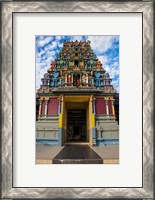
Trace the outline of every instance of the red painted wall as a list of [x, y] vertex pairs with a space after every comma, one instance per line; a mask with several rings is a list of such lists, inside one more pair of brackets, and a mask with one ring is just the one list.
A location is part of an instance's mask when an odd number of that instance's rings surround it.
[[41, 110], [41, 114], [44, 115], [45, 113], [45, 101], [43, 99]]
[[112, 114], [112, 103], [109, 101], [108, 105], [109, 109], [109, 114]]
[[102, 98], [96, 98], [96, 114], [106, 114], [106, 104], [104, 99]]
[[48, 114], [51, 115], [58, 114], [58, 99], [56, 98], [50, 98], [48, 104]]

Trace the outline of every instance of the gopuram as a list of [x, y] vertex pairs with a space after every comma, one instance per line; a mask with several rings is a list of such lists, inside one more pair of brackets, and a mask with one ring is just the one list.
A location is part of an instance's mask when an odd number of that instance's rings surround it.
[[114, 97], [117, 92], [112, 84], [112, 80], [107, 72], [103, 69], [102, 64], [93, 51], [90, 45], [90, 41], [74, 41], [70, 42], [66, 41], [56, 59], [52, 61], [50, 67], [41, 80], [42, 84], [37, 91], [37, 95], [38, 109], [36, 125], [36, 142], [38, 143], [61, 146], [70, 143], [86, 143], [90, 145], [113, 145], [119, 143], [119, 128], [118, 123], [116, 120], [114, 103], [115, 103]]

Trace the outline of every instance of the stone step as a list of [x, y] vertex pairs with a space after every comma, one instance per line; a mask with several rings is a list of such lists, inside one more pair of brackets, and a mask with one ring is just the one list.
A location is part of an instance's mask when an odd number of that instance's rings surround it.
[[90, 145], [66, 145], [53, 159], [53, 164], [103, 164], [103, 161], [101, 157], [93, 150], [88, 146]]

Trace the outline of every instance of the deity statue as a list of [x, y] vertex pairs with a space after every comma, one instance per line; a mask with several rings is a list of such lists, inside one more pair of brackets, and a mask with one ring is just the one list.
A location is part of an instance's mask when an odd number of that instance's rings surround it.
[[50, 68], [55, 68], [56, 66], [56, 62], [57, 61], [53, 60], [50, 66], [52, 67]]
[[96, 63], [97, 69], [100, 70], [102, 66], [102, 65], [101, 61], [97, 60]]
[[82, 77], [82, 84], [85, 85], [86, 83], [86, 79], [87, 79], [85, 74], [83, 74]]
[[60, 60], [60, 68], [64, 67], [63, 66], [63, 60]]
[[53, 70], [53, 73], [51, 75], [51, 84], [49, 84], [53, 87], [57, 87], [58, 83], [59, 71], [58, 73], [55, 67]]
[[100, 78], [96, 78], [95, 80], [96, 84], [96, 87], [100, 87], [101, 85]]
[[84, 66], [84, 64], [82, 60], [80, 60], [79, 66], [82, 67]]
[[67, 77], [67, 83], [70, 84], [71, 84], [71, 77], [70, 73]]
[[72, 60], [73, 61], [69, 61], [69, 67], [73, 67], [74, 65], [74, 61]]
[[94, 62], [91, 58], [90, 63], [91, 69], [94, 65]]

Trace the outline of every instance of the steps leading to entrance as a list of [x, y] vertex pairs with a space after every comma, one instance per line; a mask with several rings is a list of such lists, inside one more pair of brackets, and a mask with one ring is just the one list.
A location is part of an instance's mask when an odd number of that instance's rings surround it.
[[68, 142], [64, 144], [68, 146], [69, 145], [89, 145], [89, 142]]
[[87, 145], [66, 145], [53, 159], [53, 164], [103, 164], [103, 161], [101, 157], [93, 150]]

